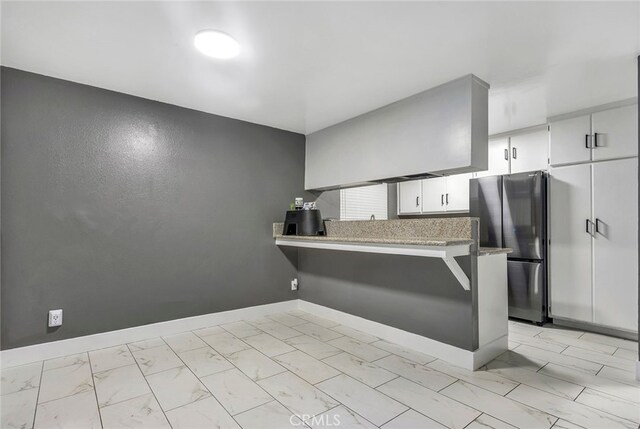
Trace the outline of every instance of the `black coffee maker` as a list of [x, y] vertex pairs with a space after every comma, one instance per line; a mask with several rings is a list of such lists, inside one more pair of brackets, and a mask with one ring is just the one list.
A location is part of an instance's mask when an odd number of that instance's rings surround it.
[[314, 209], [309, 210], [299, 210], [287, 211], [283, 231], [283, 235], [316, 236], [325, 236], [325, 229], [320, 210]]

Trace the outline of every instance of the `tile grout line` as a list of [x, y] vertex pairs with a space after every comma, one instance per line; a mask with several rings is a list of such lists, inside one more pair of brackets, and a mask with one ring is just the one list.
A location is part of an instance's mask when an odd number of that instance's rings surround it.
[[[259, 386], [258, 381], [260, 381], [280, 375], [284, 373], [290, 373], [307, 383], [314, 388], [318, 390], [336, 402], [341, 405], [345, 405], [342, 402], [320, 389], [316, 387], [316, 386], [292, 371], [285, 367], [277, 361], [276, 363], [286, 369], [284, 370], [286, 371], [275, 374], [274, 374], [268, 377], [263, 378], [259, 380], [253, 380], [244, 373], [241, 369], [236, 367], [239, 371], [249, 378], [258, 386], [268, 394], [277, 402], [294, 415], [296, 415], [290, 408], [285, 405], [272, 395], [268, 392], [260, 385]], [[343, 374], [343, 372], [338, 370], [339, 374], [336, 375], [325, 380], [319, 381], [317, 384], [321, 383], [332, 378], [338, 377], [338, 376]], [[320, 362], [322, 362], [322, 360], [314, 358], [314, 357], [301, 350], [297, 350], [304, 354]], [[252, 347], [252, 349], [256, 350], [259, 353], [261, 353], [260, 351]], [[270, 358], [262, 353], [263, 355], [270, 359]], [[304, 423], [304, 420], [300, 419], [303, 423]], [[231, 364], [235, 366], [232, 361]], [[305, 335], [307, 334], [303, 334], [301, 335]], [[293, 338], [295, 337], [291, 337], [289, 338]], [[325, 343], [326, 345], [326, 342], [322, 342]], [[325, 365], [327, 365], [326, 362]], [[307, 322], [310, 323], [312, 322]], [[247, 411], [242, 411], [245, 412]], [[240, 414], [242, 413], [237, 413]]]
[[[606, 416], [611, 416], [621, 420], [635, 424], [635, 423], [623, 417], [613, 414], [609, 412], [598, 409], [586, 404], [581, 403], [574, 400], [570, 400], [570, 401], [590, 409], [594, 411], [597, 414], [603, 414]], [[551, 415], [559, 419], [563, 419], [580, 426], [580, 425], [571, 421], [569, 417], [562, 418], [548, 412], [543, 411], [529, 405], [523, 403], [513, 398], [508, 398], [518, 403], [537, 410], [546, 414]], [[541, 390], [534, 387], [528, 386], [531, 388], [543, 393], [546, 393]]]
[[[522, 385], [523, 385], [523, 383], [515, 381], [516, 380], [509, 380], [516, 383], [516, 386], [511, 389], [507, 392], [504, 394], [500, 396], [502, 396], [506, 398], [509, 393], [510, 393], [518, 387]], [[531, 386], [526, 385], [526, 386], [531, 387]], [[476, 386], [479, 387], [481, 386]]]
[[[550, 353], [558, 355], [569, 358], [576, 359], [583, 362], [590, 364], [596, 365], [605, 366], [605, 365], [599, 362], [595, 362], [584, 359], [574, 356], [568, 355], [561, 353], [557, 353], [537, 347], [529, 345], [527, 346], [546, 353]], [[570, 369], [578, 370], [587, 373], [592, 373], [585, 369], [576, 368], [572, 368], [566, 365], [561, 364], [553, 362], [547, 361], [547, 363], [554, 363], [558, 365], [566, 367]], [[597, 373], [603, 368], [601, 368], [592, 375], [597, 375]], [[535, 359], [542, 360], [542, 359], [535, 358]]]
[[327, 413], [338, 408], [342, 406], [346, 408], [346, 406], [339, 401], [336, 401], [338, 405], [332, 407], [322, 412], [309, 417], [305, 420], [301, 419], [300, 417], [296, 415], [296, 417], [302, 421], [307, 427], [312, 427], [307, 422], [310, 420], [312, 420], [317, 416]]
[[[570, 400], [575, 402], [575, 399], [587, 388], [588, 388], [597, 392], [606, 394], [612, 396], [617, 399], [621, 400], [625, 400], [625, 398], [622, 398], [614, 394], [602, 391], [598, 387], [593, 385], [585, 386], [574, 381], [569, 381], [551, 374], [540, 373], [541, 370], [547, 366], [551, 362], [547, 362], [544, 366], [537, 370], [536, 372], [551, 378], [576, 385], [582, 388], [581, 392], [575, 398]], [[638, 389], [639, 394], [640, 392], [640, 385], [635, 386], [628, 384], [603, 376], [600, 376], [608, 381], [612, 381], [618, 384], [622, 384], [629, 387]], [[597, 376], [585, 372], [585, 376]], [[558, 364], [554, 364], [564, 368], [571, 369]], [[534, 386], [527, 386], [535, 388]]]
[[[476, 408], [443, 394], [432, 390], [418, 384], [406, 378], [399, 376], [401, 377], [397, 377], [418, 385], [432, 392], [438, 393], [438, 394], [467, 408], [472, 409], [481, 414], [484, 412]], [[399, 403], [413, 410], [418, 413], [427, 417], [445, 426], [445, 424], [431, 417], [427, 416], [419, 411], [413, 408], [401, 401], [388, 395], [381, 391], [380, 392], [377, 387], [375, 390], [382, 394]], [[459, 382], [464, 382], [463, 380], [457, 379], [447, 387]], [[388, 383], [384, 383], [382, 386]]]
[[[191, 369], [177, 352], [167, 343], [168, 346], [171, 350], [176, 356], [190, 372], [196, 379], [206, 390], [216, 402], [220, 405], [222, 409], [226, 411], [227, 413], [237, 425], [241, 428], [242, 427], [232, 414], [229, 412], [213, 393]], [[160, 405], [160, 407], [163, 411], [170, 425], [171, 423], [166, 415], [167, 412], [183, 407], [184, 407], [197, 402], [200, 400], [208, 399], [205, 397], [199, 399], [177, 407], [165, 411]], [[229, 363], [236, 369], [240, 371], [240, 369], [238, 368], [223, 355], [220, 352], [219, 354], [222, 358]], [[207, 343], [199, 337], [202, 341], [203, 341], [213, 350], [217, 351]], [[242, 340], [238, 338], [234, 335], [230, 333], [233, 337], [239, 339], [241, 342]], [[221, 371], [217, 373], [224, 372], [225, 371]], [[225, 332], [229, 332], [226, 329]], [[220, 326], [223, 330], [225, 329]], [[194, 333], [196, 336], [198, 335]], [[234, 368], [228, 369], [230, 370]], [[218, 326], [220, 325], [215, 325]], [[193, 349], [196, 350], [198, 349]]]
[[577, 402], [578, 404], [577, 400], [580, 395], [587, 389], [586, 385], [580, 392], [574, 399], [572, 399], [573, 402]]
[[102, 419], [102, 415], [99, 402], [97, 395], [96, 383], [94, 377], [93, 367], [92, 367], [90, 354], [91, 353], [87, 352], [87, 356], [89, 367], [91, 374], [91, 381], [92, 381], [94, 397], [96, 401], [96, 406], [98, 411], [98, 415], [100, 420], [100, 424], [103, 429], [104, 427], [103, 421]]
[[[393, 420], [409, 412], [409, 411], [413, 411], [422, 415], [429, 418], [430, 417], [423, 415], [425, 414], [420, 413], [416, 410], [412, 409], [414, 408], [409, 407], [408, 409], [395, 416], [379, 425], [377, 427], [381, 428]], [[430, 419], [434, 421], [436, 420]]]
[[36, 401], [34, 409], [33, 418], [33, 422], [31, 426], [34, 428], [35, 427], [38, 408], [39, 404], [39, 400], [40, 392], [42, 384], [42, 379], [44, 371], [44, 363], [45, 361], [43, 359], [41, 366], [40, 376], [38, 386], [38, 391], [36, 397]]
[[[567, 345], [563, 351], [557, 354], [571, 357], [576, 359], [583, 360], [587, 362], [594, 363], [600, 365], [600, 367], [596, 373], [594, 374], [590, 372], [586, 371], [581, 371], [579, 372], [584, 372], [586, 376], [597, 376], [607, 365], [603, 364], [599, 362], [593, 362], [573, 356], [567, 355], [562, 354], [566, 349], [573, 345]], [[221, 327], [223, 331], [228, 333], [242, 342], [248, 345], [249, 349], [255, 350], [257, 352], [265, 356], [269, 359], [279, 356], [283, 354], [290, 353], [294, 351], [281, 353], [277, 355], [272, 356], [268, 356], [259, 350], [245, 342], [243, 338], [236, 337], [234, 334]], [[42, 363], [40, 374], [40, 382], [38, 388], [38, 392], [36, 402], [36, 409], [34, 415], [34, 425], [37, 412], [39, 398], [42, 385], [42, 377], [44, 373], [44, 360]], [[525, 385], [536, 390], [539, 390], [544, 393], [551, 395], [553, 394], [529, 385], [529, 384], [517, 382], [516, 380], [512, 380], [508, 377], [504, 377], [505, 379], [518, 383], [515, 387], [508, 392], [501, 396], [505, 397], [520, 385]], [[392, 371], [389, 372], [397, 376], [396, 377], [381, 384], [376, 387], [375, 388], [367, 385], [361, 382], [364, 385], [373, 389], [383, 395], [389, 397], [389, 396], [377, 390], [381, 386], [382, 386], [399, 378], [405, 378], [396, 374]], [[191, 370], [188, 365], [186, 365], [182, 359], [178, 354], [171, 346], [166, 343], [162, 337], [161, 339], [177, 356], [187, 369], [195, 376], [197, 380], [201, 383], [200, 378], [194, 374]], [[541, 375], [546, 375], [555, 379], [562, 381], [569, 382], [564, 379], [545, 374], [539, 372], [551, 362], [547, 362], [543, 366], [534, 371], [532, 369], [532, 373], [536, 374], [537, 373]], [[368, 363], [374, 364], [373, 365], [377, 366], [376, 362], [387, 357], [392, 355], [397, 356], [401, 358], [406, 359], [401, 356], [387, 351], [379, 348], [379, 350], [389, 353], [388, 355], [374, 360]], [[584, 404], [580, 403], [582, 405], [586, 407], [590, 408], [599, 413], [604, 413], [605, 415], [609, 415], [620, 418], [624, 420], [627, 420], [614, 414], [594, 408]], [[330, 366], [335, 369], [340, 373], [335, 376], [327, 379], [320, 381], [315, 384], [318, 384], [330, 380], [341, 375], [343, 375], [352, 379], [354, 378], [344, 373], [336, 368], [329, 365]], [[318, 359], [299, 349], [295, 345], [287, 344], [292, 347], [296, 350], [318, 361], [328, 365], [328, 364], [321, 359]], [[335, 339], [347, 337], [353, 340], [366, 345], [371, 345], [371, 343], [367, 343], [354, 338], [344, 334]], [[614, 356], [611, 354], [591, 349], [583, 349], [582, 347], [574, 346], [576, 348], [595, 352], [600, 353], [607, 356]], [[330, 328], [326, 328], [320, 325], [315, 324], [313, 321], [309, 321], [307, 320], [306, 323], [310, 323], [318, 326], [322, 328], [330, 330], [334, 332], [340, 333], [331, 329], [337, 326], [342, 326], [338, 324]], [[438, 393], [455, 383], [459, 381], [463, 383], [463, 380], [453, 377], [455, 381], [437, 391]], [[572, 382], [571, 383], [579, 385], [582, 389], [581, 392], [571, 401], [575, 402], [578, 397], [583, 393], [587, 386], [582, 386], [579, 384]], [[420, 414], [423, 414], [398, 400], [390, 397], [393, 400]], [[228, 361], [225, 355], [219, 353], [220, 356], [226, 361], [232, 364], [232, 366], [244, 374], [236, 365]], [[93, 378], [94, 374], [102, 373], [103, 371], [97, 372], [99, 373], [94, 373], [93, 369], [91, 366], [91, 359], [88, 357], [89, 361], [90, 369], [92, 377], [92, 381], [96, 381]], [[270, 319], [274, 321], [274, 322], [296, 331], [295, 327], [291, 327], [284, 324], [276, 320]], [[488, 392], [493, 392], [482, 387], [474, 384], [474, 383], [470, 382], [470, 384]], [[155, 394], [148, 384], [145, 373], [142, 374], [150, 389], [150, 392], [155, 396]], [[327, 341], [323, 341], [312, 336], [310, 336], [321, 343], [330, 345]], [[556, 364], [565, 368], [574, 370], [579, 371], [578, 369], [565, 366], [566, 365]], [[183, 352], [205, 348], [208, 346], [202, 346], [194, 349], [186, 350]], [[93, 383], [94, 394], [96, 397], [97, 402], [97, 391], [95, 388], [95, 383]], [[255, 328], [259, 330], [268, 335], [274, 336], [268, 332], [264, 331], [257, 327]], [[348, 409], [350, 409], [346, 405], [341, 402], [336, 400], [337, 403], [343, 406]], [[103, 370], [106, 371], [112, 370], [114, 369], [121, 368], [128, 365], [123, 365], [119, 367], [110, 368], [109, 370]], [[140, 371], [142, 371], [137, 361], [134, 356], [134, 361]], [[196, 401], [191, 402], [188, 404], [182, 405], [185, 406], [207, 398], [201, 398]], [[262, 404], [247, 410], [243, 411], [243, 413], [255, 408], [259, 407], [266, 404]], [[531, 337], [540, 339], [539, 336], [540, 333], [545, 332], [543, 331]], [[185, 331], [184, 333], [190, 332], [197, 336], [198, 338], [203, 339], [192, 331]], [[140, 349], [143, 350], [147, 350], [157, 348], [163, 346], [157, 346], [155, 347], [151, 347], [147, 349]], [[133, 356], [133, 353], [127, 343], [125, 345]], [[429, 362], [428, 362], [424, 365], [417, 363], [416, 364], [426, 368]], [[300, 333], [300, 335], [288, 338], [293, 338], [309, 334]], [[556, 425], [560, 418], [553, 416], [557, 419], [552, 426]], [[343, 350], [339, 353], [346, 353], [352, 356], [348, 351]], [[445, 395], [442, 395], [452, 400], [458, 403], [458, 401]], [[476, 410], [482, 414], [479, 415], [486, 414], [490, 416], [490, 414], [482, 412], [481, 410]], [[537, 409], [526, 404], [521, 404], [527, 407], [534, 409]], [[274, 398], [274, 401], [284, 406], [281, 402]], [[395, 418], [407, 412], [407, 410], [394, 417]], [[515, 400], [511, 398], [506, 398], [515, 402], [520, 403], [520, 402]], [[530, 346], [544, 351], [548, 350], [538, 348], [540, 347]], [[620, 349], [620, 347], [615, 347], [614, 353]], [[340, 405], [338, 405], [324, 412], [330, 411], [330, 410], [334, 409]], [[541, 412], [549, 415], [553, 415], [546, 412], [539, 410]], [[581, 338], [585, 334], [584, 332], [577, 338]], [[442, 372], [435, 369], [427, 367], [434, 371]], [[213, 349], [210, 345], [206, 344], [210, 347], [218, 354], [217, 350]], [[460, 403], [470, 408], [475, 409], [463, 403]], [[100, 407], [98, 407], [99, 411], [100, 419], [101, 419]], [[293, 372], [286, 369], [285, 367], [285, 372]], [[166, 414], [163, 409], [163, 413], [166, 419]], [[283, 373], [282, 371], [281, 373], [275, 374], [273, 376], [278, 375]], [[262, 379], [263, 380], [272, 377], [266, 377]], [[328, 359], [331, 356], [329, 356], [323, 359]], [[168, 370], [160, 371], [158, 373], [160, 373]], [[377, 349], [378, 349], [376, 346], [371, 346]], [[315, 386], [313, 384], [309, 383], [311, 386]], [[449, 376], [451, 375], [444, 373], [442, 373]], [[609, 379], [608, 377], [604, 377], [602, 378]], [[69, 397], [74, 395], [66, 395]], [[177, 407], [172, 409], [176, 409], [181, 407]], [[288, 407], [283, 407], [288, 410]], [[307, 319], [300, 318], [300, 319], [305, 320]], [[330, 398], [332, 396], [327, 394]], [[213, 394], [212, 396], [217, 400]], [[474, 421], [479, 417], [478, 415]], [[87, 357], [89, 352], [84, 352], [87, 353]], [[253, 379], [252, 381], [257, 384]], [[259, 333], [254, 335], [260, 335]], [[562, 342], [558, 343], [562, 345]], [[106, 347], [105, 350], [110, 347]], [[101, 348], [96, 350], [102, 350]], [[169, 369], [175, 369], [174, 367]], [[213, 325], [216, 326], [221, 326], [219, 325]], [[276, 338], [281, 341], [283, 340]], [[406, 379], [410, 382], [411, 380]], [[297, 317], [296, 315], [292, 317]], [[179, 335], [179, 333], [174, 335]], [[237, 351], [233, 353], [238, 353]], [[223, 370], [219, 372], [224, 372]], [[627, 384], [626, 382], [622, 384]], [[252, 337], [250, 336], [245, 338]], [[630, 385], [628, 386], [635, 387]], [[387, 424], [388, 422], [383, 423]], [[599, 389], [595, 389], [596, 391]], [[298, 374], [293, 373], [296, 375]], [[496, 417], [491, 416], [494, 418]], [[554, 352], [548, 351], [554, 353]], [[407, 360], [412, 361], [408, 359]], [[355, 415], [356, 414], [354, 410]], [[102, 425], [102, 419], [101, 423]], [[201, 328], [204, 329], [206, 328]], [[583, 340], [586, 341], [588, 340]], [[605, 345], [607, 344], [602, 344]], [[615, 346], [610, 346], [613, 347]], [[360, 359], [362, 358], [357, 358]], [[208, 374], [211, 375], [213, 374]], [[421, 386], [424, 387], [426, 386]], [[208, 387], [207, 390], [208, 392]], [[327, 392], [322, 392], [325, 393]], [[611, 395], [614, 396], [616, 395]], [[62, 398], [57, 398], [60, 399]], [[129, 398], [132, 399], [134, 398]], [[157, 397], [156, 400], [157, 402]], [[331, 398], [334, 399], [336, 398]], [[123, 402], [125, 401], [120, 401]], [[115, 404], [110, 404], [113, 405]], [[240, 414], [242, 413], [237, 413]], [[235, 417], [234, 420], [235, 422]], [[499, 420], [501, 419], [496, 419]]]
[[[69, 398], [73, 396], [88, 392], [90, 390], [86, 390], [75, 393], [68, 394], [63, 396], [48, 400], [38, 404], [38, 405], [42, 404], [46, 404], [63, 399]], [[46, 372], [55, 371], [61, 369], [67, 368], [73, 366], [80, 366], [86, 364], [86, 363], [77, 363], [58, 368], [43, 371], [43, 375], [45, 371]], [[91, 373], [91, 380], [92, 388], [94, 388], [93, 378], [93, 374]], [[40, 394], [40, 390], [38, 396], [38, 398]], [[35, 361], [31, 363], [36, 363]], [[85, 353], [89, 352], [82, 352]], [[44, 365], [44, 360], [43, 363]], [[1, 395], [4, 396], [6, 395]], [[91, 368], [90, 371], [91, 372]]]
[[99, 405], [99, 409], [108, 408], [115, 405], [121, 404], [130, 400], [136, 399], [141, 397], [144, 396], [149, 395], [149, 393], [142, 393], [144, 394], [137, 395], [131, 398], [126, 399], [118, 401], [118, 402], [111, 403], [108, 405], [107, 405], [100, 407]]
[[[339, 404], [345, 406], [347, 409], [348, 407], [340, 401], [335, 398], [331, 395], [323, 390], [317, 387], [316, 386], [316, 385], [324, 382], [338, 377], [342, 375], [346, 376], [372, 389], [381, 394], [382, 394], [399, 403], [410, 409], [414, 409], [403, 403], [386, 395], [382, 392], [378, 391], [377, 388], [378, 387], [396, 379], [402, 377], [390, 371], [392, 374], [397, 375], [396, 377], [391, 380], [389, 380], [376, 387], [372, 387], [354, 378], [332, 366], [327, 363], [322, 359], [318, 359], [310, 355], [303, 351], [298, 349], [299, 351], [312, 358], [329, 366], [339, 372], [339, 374], [318, 382], [314, 384], [311, 383], [286, 368], [287, 372], [291, 372], [294, 375], [300, 378], [309, 384], [313, 387], [321, 391], [321, 392], [329, 397], [335, 401]], [[327, 341], [322, 341], [314, 337], [311, 338], [313, 338], [320, 342], [325, 343], [323, 344], [328, 344]], [[275, 374], [269, 377], [265, 377], [263, 380], [283, 373], [278, 373], [280, 374]], [[348, 353], [342, 350], [339, 354], [344, 353]], [[326, 359], [334, 356], [328, 356], [330, 357], [323, 358]], [[288, 407], [285, 406], [286, 409], [290, 411]], [[340, 338], [344, 337], [346, 335], [342, 335]], [[280, 403], [277, 399], [273, 399]], [[310, 336], [307, 334], [302, 333], [305, 335]], [[391, 353], [388, 355], [384, 357], [391, 355]], [[306, 322], [309, 323], [314, 323], [312, 322]], [[355, 411], [353, 412], [357, 414]], [[295, 349], [295, 346], [291, 346], [294, 347]], [[319, 326], [321, 325], [316, 325]], [[324, 328], [327, 329], [329, 328]], [[380, 350], [383, 351], [385, 350]]]
[[[194, 375], [200, 384], [202, 384], [205, 388], [210, 394], [221, 406], [236, 423], [239, 427], [243, 428], [242, 427], [235, 417], [236, 416], [251, 410], [267, 404], [269, 402], [262, 404], [258, 405], [254, 407], [235, 414], [231, 414], [220, 402], [216, 397], [195, 373], [191, 369], [173, 349], [169, 346], [169, 347], [183, 363], [188, 370]], [[221, 356], [228, 362], [237, 370], [241, 373], [248, 378], [268, 395], [276, 402], [283, 406], [287, 411], [292, 413], [292, 415], [295, 415], [295, 412], [293, 412], [270, 393], [256, 382], [260, 380], [254, 380], [246, 374], [238, 367], [231, 361], [228, 360], [227, 357], [220, 353], [220, 357]], [[240, 338], [236, 336], [232, 333], [225, 330], [227, 332], [235, 338], [241, 341], [251, 348], [246, 350], [254, 350], [264, 356], [268, 359], [272, 360], [267, 356], [244, 341]], [[261, 380], [265, 379], [288, 372], [290, 372], [288, 369], [283, 367], [286, 370], [284, 371], [262, 379]], [[187, 404], [181, 406], [185, 406], [194, 403], [198, 401], [194, 401]], [[230, 354], [232, 354], [240, 352], [244, 350], [240, 350], [238, 351]], [[335, 401], [337, 402], [341, 404], [340, 401]], [[220, 371], [221, 373], [226, 371]], [[173, 409], [181, 408], [177, 407]], [[211, 348], [215, 350], [212, 346]], [[204, 397], [200, 399], [205, 399]], [[281, 366], [283, 365], [277, 364]], [[226, 370], [228, 371], [232, 369]]]
[[[525, 404], [514, 399], [503, 396], [503, 398], [507, 399], [527, 408], [529, 408], [539, 412], [559, 419], [559, 417], [529, 405]], [[444, 394], [443, 395], [450, 399], [460, 403], [467, 407], [471, 408], [483, 414], [486, 414], [501, 421], [504, 421], [488, 413], [483, 412], [483, 411], [464, 403]], [[487, 392], [496, 394], [481, 387], [473, 385], [476, 387]], [[465, 380], [459, 380], [455, 382], [460, 382], [465, 383]], [[508, 424], [514, 425], [508, 422], [504, 422]], [[545, 393], [545, 392], [540, 390], [540, 392]], [[540, 389], [535, 389], [538, 390]]]
[[[169, 426], [173, 429], [173, 426], [169, 420], [156, 395], [149, 383], [136, 358], [128, 344], [126, 344], [127, 349], [128, 349], [145, 381], [146, 384], [163, 414]], [[162, 337], [159, 337], [162, 342], [168, 346]]]

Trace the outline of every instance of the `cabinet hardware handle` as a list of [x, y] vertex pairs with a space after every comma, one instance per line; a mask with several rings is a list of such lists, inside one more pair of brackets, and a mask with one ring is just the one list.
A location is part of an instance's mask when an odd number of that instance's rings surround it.
[[590, 228], [590, 225], [594, 223], [589, 220], [590, 219], [586, 219], [585, 228], [585, 232], [589, 234], [590, 235], [592, 235]]
[[601, 146], [598, 145], [598, 138], [599, 134], [598, 133], [594, 133], [593, 136], [593, 143], [595, 144], [592, 146], [596, 148]]
[[518, 148], [514, 147], [512, 149], [512, 155], [513, 159], [517, 159], [517, 149]]
[[416, 199], [416, 207], [420, 206], [419, 205], [419, 198], [421, 197], [417, 196]]
[[447, 192], [446, 197], [446, 203], [448, 206], [449, 202], [449, 195]]
[[509, 157], [509, 153], [508, 149], [505, 148], [504, 151], [504, 156], [505, 160], [507, 160], [508, 162]]
[[599, 225], [601, 221], [600, 219], [596, 218], [595, 227], [595, 229], [596, 233], [600, 233], [600, 229]]
[[441, 204], [443, 207], [444, 203], [444, 194], [441, 194]]
[[592, 148], [592, 146], [591, 142], [592, 136], [588, 134], [586, 134], [585, 137], [585, 148], [590, 149]]

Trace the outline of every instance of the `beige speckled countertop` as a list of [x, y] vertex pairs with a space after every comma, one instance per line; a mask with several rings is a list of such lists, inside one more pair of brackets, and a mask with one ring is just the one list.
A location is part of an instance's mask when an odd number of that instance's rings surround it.
[[[362, 221], [325, 221], [326, 236], [302, 236], [282, 235], [284, 223], [273, 223], [273, 238], [279, 239], [326, 242], [388, 244], [427, 246], [439, 246], [470, 245], [474, 243], [474, 230], [477, 231], [479, 219], [470, 217], [457, 217], [453, 218], [398, 219], [390, 220]], [[478, 255], [486, 255], [510, 253], [512, 249], [490, 248], [481, 248]]]

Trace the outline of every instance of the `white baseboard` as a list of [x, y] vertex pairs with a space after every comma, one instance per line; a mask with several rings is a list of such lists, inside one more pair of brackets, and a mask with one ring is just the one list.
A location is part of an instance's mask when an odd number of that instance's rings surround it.
[[298, 309], [333, 320], [344, 325], [369, 333], [383, 339], [435, 357], [457, 366], [471, 370], [477, 369], [508, 349], [506, 335], [472, 352], [419, 335], [323, 306], [300, 300], [287, 301], [185, 318], [85, 336], [0, 351], [0, 367], [4, 368], [118, 345], [160, 336], [165, 336], [210, 326], [246, 319], [256, 318], [270, 314]]
[[86, 351], [99, 349], [142, 340], [154, 337], [171, 335], [187, 331], [240, 320], [250, 318], [256, 318], [274, 313], [290, 311], [298, 308], [298, 300], [280, 302], [191, 317], [173, 320], [102, 333], [22, 347], [0, 351], [0, 367], [4, 368], [42, 360], [55, 358]]
[[492, 360], [499, 355], [508, 350], [508, 339], [507, 335], [487, 344], [475, 351], [469, 351], [422, 336], [380, 323], [349, 314], [344, 312], [302, 300], [298, 300], [300, 310], [335, 321], [339, 323], [362, 331], [386, 340], [438, 358], [457, 366], [470, 370], [475, 370]]

